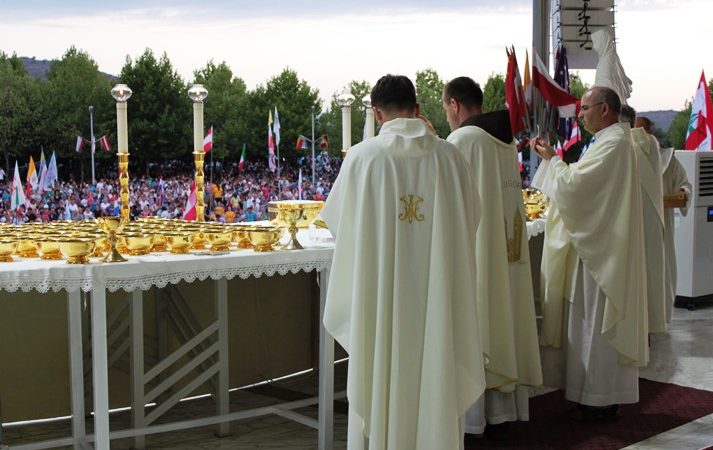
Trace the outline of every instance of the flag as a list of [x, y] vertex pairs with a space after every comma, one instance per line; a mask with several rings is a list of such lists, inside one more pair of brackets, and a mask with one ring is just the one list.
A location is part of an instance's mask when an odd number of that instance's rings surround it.
[[38, 179], [39, 179], [38, 186], [40, 190], [41, 192], [44, 181], [44, 178], [46, 174], [47, 167], [45, 159], [44, 150], [42, 146], [41, 147], [41, 152], [40, 167]]
[[238, 166], [241, 171], [245, 169], [246, 159], [246, 146], [244, 142], [243, 144], [242, 151]]
[[108, 136], [106, 134], [99, 139], [103, 152], [109, 152], [111, 151], [111, 147], [108, 140]]
[[275, 146], [274, 139], [271, 126], [273, 122], [272, 111], [269, 112], [268, 127], [268, 167], [270, 172], [275, 172], [276, 168]]
[[191, 188], [184, 211], [183, 218], [185, 220], [196, 220], [197, 216], [196, 205], [196, 188], [195, 181], [192, 182]]
[[552, 105], [558, 107], [560, 117], [575, 117], [577, 113], [579, 103], [578, 99], [567, 92], [555, 82], [549, 74], [538, 54], [535, 52], [533, 56], [534, 62], [532, 69], [532, 85], [539, 90], [544, 99]]
[[710, 92], [707, 85], [704, 72], [702, 73], [694, 99], [690, 118], [686, 136], [685, 147], [686, 150], [713, 150], [713, 106], [711, 99]]
[[83, 148], [84, 142], [82, 137], [80, 136], [77, 137], [77, 138], [75, 150], [77, 153], [81, 153]]
[[275, 137], [275, 142], [277, 147], [279, 147], [280, 141], [280, 125], [278, 111], [276, 107], [275, 106], [274, 121], [273, 130]]
[[300, 150], [301, 149], [307, 149], [308, 147], [308, 139], [305, 137], [299, 134], [296, 145], [296, 149]]
[[526, 102], [528, 106], [532, 107], [532, 86], [530, 73], [530, 69], [529, 56], [526, 49], [526, 57], [524, 73], [524, 83], [523, 81]]
[[[560, 44], [557, 49], [555, 59], [555, 75], [554, 79], [566, 92], [570, 93], [568, 61], [565, 47]], [[557, 131], [558, 135], [564, 138], [571, 135], [572, 127], [572, 119], [559, 117]], [[567, 148], [565, 143], [565, 145], [565, 151]]]
[[26, 199], [24, 191], [22, 185], [20, 177], [18, 165], [17, 161], [16, 161], [11, 191], [11, 210], [19, 210], [20, 206], [26, 206]]
[[30, 195], [30, 193], [36, 191], [38, 186], [38, 178], [34, 161], [30, 154], [30, 161], [28, 167], [28, 171], [26, 181], [27, 185], [26, 186], [26, 191], [28, 198]]
[[574, 119], [569, 139], [564, 143], [563, 147], [564, 151], [568, 151], [574, 144], [578, 143], [581, 139], [578, 126], [578, 122]]
[[211, 151], [213, 147], [213, 126], [211, 126], [203, 141], [203, 149], [205, 153], [207, 153]]
[[524, 169], [523, 164], [523, 159], [522, 152], [520, 151], [517, 152], [518, 166], [519, 172], [522, 173]]
[[563, 149], [561, 143], [558, 138], [555, 147], [555, 151], [558, 156], [562, 159], [564, 158]]
[[526, 129], [527, 113], [527, 108], [524, 96], [524, 92], [515, 53], [513, 46], [512, 50], [505, 49], [508, 57], [508, 62], [505, 83], [505, 97], [510, 119], [511, 130], [514, 135]]
[[319, 139], [320, 143], [319, 144], [320, 149], [326, 150], [327, 149], [329, 144], [328, 137], [327, 135], [321, 135]]
[[299, 169], [298, 182], [298, 199], [301, 200], [302, 200], [302, 187], [303, 181], [302, 172], [302, 168]]
[[58, 172], [55, 152], [53, 151], [50, 161], [47, 167], [46, 173], [44, 175], [44, 181], [41, 185], [40, 188], [42, 192], [47, 191], [54, 187], [55, 182], [58, 180]]

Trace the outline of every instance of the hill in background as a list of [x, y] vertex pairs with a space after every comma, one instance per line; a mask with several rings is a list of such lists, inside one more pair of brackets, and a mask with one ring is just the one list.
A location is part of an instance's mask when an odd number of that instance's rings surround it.
[[[47, 78], [47, 74], [53, 61], [51, 60], [40, 60], [33, 57], [19, 57], [31, 78], [44, 80]], [[112, 81], [119, 80], [115, 75], [113, 75], [100, 72]]]

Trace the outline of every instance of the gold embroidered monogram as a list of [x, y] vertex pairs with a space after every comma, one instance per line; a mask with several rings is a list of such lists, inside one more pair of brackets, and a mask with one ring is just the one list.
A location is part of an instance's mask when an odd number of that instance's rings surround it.
[[401, 221], [407, 221], [411, 224], [415, 218], [416, 221], [423, 221], [425, 217], [421, 214], [419, 214], [419, 205], [423, 202], [423, 198], [419, 196], [412, 194], [401, 196], [400, 201], [403, 202], [404, 207], [404, 211], [398, 216]]
[[522, 231], [523, 223], [517, 208], [516, 207], [513, 219], [513, 237], [509, 239], [507, 237], [508, 233], [507, 218], [505, 218], [505, 230], [506, 242], [508, 258], [508, 262], [511, 263], [519, 261], [521, 257]]

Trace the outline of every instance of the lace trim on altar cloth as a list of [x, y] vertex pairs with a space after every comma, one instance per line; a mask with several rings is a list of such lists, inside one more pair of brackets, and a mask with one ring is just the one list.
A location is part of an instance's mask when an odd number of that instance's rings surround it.
[[[332, 261], [309, 261], [234, 268], [224, 268], [208, 271], [204, 270], [186, 271], [162, 274], [155, 274], [124, 279], [106, 279], [106, 288], [110, 293], [122, 290], [130, 292], [136, 289], [147, 290], [153, 287], [163, 288], [170, 284], [177, 284], [183, 281], [191, 283], [197, 280], [203, 281], [209, 278], [216, 280], [224, 278], [230, 280], [237, 276], [244, 280], [250, 277], [260, 278], [264, 275], [271, 277], [277, 274], [282, 275], [295, 274], [301, 271], [307, 272], [324, 270], [330, 267]], [[15, 282], [5, 282], [2, 287], [6, 292], [28, 292], [35, 290], [41, 293], [46, 293], [51, 290], [55, 292], [80, 290], [86, 292], [92, 291], [95, 286], [92, 279], [65, 279], [58, 280], [19, 280]]]
[[537, 219], [531, 222], [527, 222], [527, 232], [528, 240], [533, 237], [537, 236], [545, 231], [546, 223], [546, 219], [542, 218], [541, 219]]

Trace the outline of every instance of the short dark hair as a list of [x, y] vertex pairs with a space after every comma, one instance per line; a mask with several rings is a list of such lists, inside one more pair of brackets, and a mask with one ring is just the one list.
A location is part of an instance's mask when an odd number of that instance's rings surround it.
[[387, 74], [379, 79], [373, 88], [370, 95], [372, 106], [377, 107], [387, 112], [398, 111], [414, 111], [417, 106], [416, 93], [414, 85], [408, 77], [401, 75], [395, 75]]
[[483, 92], [479, 84], [469, 77], [462, 76], [455, 78], [447, 83], [443, 89], [443, 101], [448, 102], [453, 99], [468, 108], [478, 107], [482, 107], [483, 99]]
[[628, 122], [633, 129], [635, 121], [636, 116], [636, 112], [632, 106], [626, 105], [622, 105], [621, 110], [619, 116], [621, 122]]
[[607, 104], [612, 111], [618, 116], [621, 112], [621, 101], [618, 95], [615, 91], [610, 88], [601, 86], [594, 86], [592, 89], [592, 93], [596, 102], [601, 102]]

